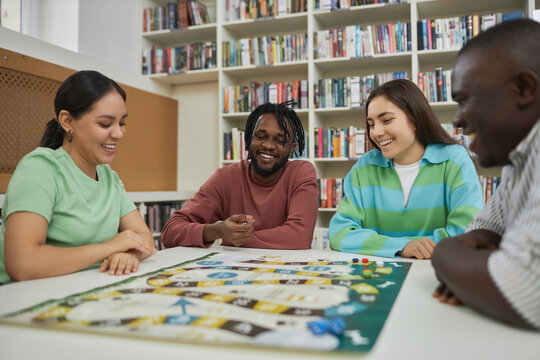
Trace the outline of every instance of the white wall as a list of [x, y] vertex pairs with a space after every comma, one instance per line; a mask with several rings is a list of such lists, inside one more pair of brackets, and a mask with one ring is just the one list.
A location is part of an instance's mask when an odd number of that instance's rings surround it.
[[79, 0], [23, 0], [23, 33], [61, 47], [77, 52], [79, 48]]
[[133, 0], [79, 0], [79, 53], [117, 65], [137, 73], [141, 73], [141, 17], [140, 2]]
[[69, 50], [139, 73], [141, 67], [140, 2], [133, 0], [23, 0], [23, 33]]
[[178, 171], [177, 178], [179, 190], [196, 191], [215, 171], [219, 167], [218, 152], [219, 127], [218, 122], [219, 117], [218, 110], [218, 87], [216, 82], [173, 86], [173, 95], [178, 101]]
[[120, 66], [111, 64], [100, 59], [82, 55], [58, 46], [54, 45], [24, 34], [0, 27], [0, 47], [32, 57], [72, 69], [77, 70], [92, 69], [100, 72], [121, 83], [167, 96], [171, 96], [171, 85], [156, 82], [141, 74], [124, 68]]

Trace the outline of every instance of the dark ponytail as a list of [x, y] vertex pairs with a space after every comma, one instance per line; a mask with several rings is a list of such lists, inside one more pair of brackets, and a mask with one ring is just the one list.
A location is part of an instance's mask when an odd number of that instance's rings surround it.
[[56, 149], [62, 145], [65, 134], [65, 131], [59, 123], [58, 118], [59, 113], [63, 110], [67, 110], [74, 119], [78, 119], [81, 115], [90, 110], [94, 103], [112, 90], [116, 90], [122, 97], [125, 102], [126, 95], [123, 89], [114, 81], [98, 72], [85, 70], [77, 72], [68, 77], [60, 86], [56, 94], [54, 102], [56, 118], [48, 122], [44, 133], [40, 142], [40, 147], [47, 147], [52, 149]]
[[65, 132], [55, 117], [47, 123], [46, 128], [39, 145], [41, 147], [45, 147], [53, 149], [57, 149], [62, 145]]

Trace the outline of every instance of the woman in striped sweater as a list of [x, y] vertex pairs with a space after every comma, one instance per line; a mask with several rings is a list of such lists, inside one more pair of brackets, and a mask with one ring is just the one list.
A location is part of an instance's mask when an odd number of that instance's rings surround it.
[[423, 94], [413, 82], [405, 79], [399, 79], [385, 83], [371, 93], [366, 103], [366, 126], [370, 140], [375, 148], [360, 158], [345, 178], [344, 187], [344, 197], [330, 223], [330, 242], [332, 249], [347, 252], [389, 257], [401, 256], [422, 259], [430, 258], [434, 248], [441, 239], [462, 234], [468, 224], [482, 207], [483, 201], [479, 180], [473, 163], [466, 149], [454, 141], [440, 124]]

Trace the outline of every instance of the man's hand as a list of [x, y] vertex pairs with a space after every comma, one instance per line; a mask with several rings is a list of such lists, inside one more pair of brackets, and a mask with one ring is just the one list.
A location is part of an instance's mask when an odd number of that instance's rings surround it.
[[497, 249], [501, 239], [501, 236], [491, 231], [487, 230], [482, 230], [474, 230], [470, 232], [457, 236], [453, 238], [459, 241], [465, 245], [470, 247], [474, 249], [484, 248], [493, 250]]
[[421, 239], [415, 240], [408, 242], [401, 252], [401, 256], [405, 257], [410, 258], [414, 257], [418, 259], [427, 259], [431, 258], [431, 256], [436, 245], [436, 243], [431, 240], [427, 238], [423, 238]]
[[452, 292], [445, 284], [441, 283], [433, 293], [432, 295], [433, 297], [438, 299], [440, 303], [446, 303], [450, 305], [461, 305], [461, 302]]
[[220, 238], [236, 246], [241, 246], [246, 241], [250, 239], [253, 234], [255, 219], [250, 215], [234, 215], [223, 221], [219, 221], [213, 224], [206, 225], [203, 232], [204, 242], [207, 243]]

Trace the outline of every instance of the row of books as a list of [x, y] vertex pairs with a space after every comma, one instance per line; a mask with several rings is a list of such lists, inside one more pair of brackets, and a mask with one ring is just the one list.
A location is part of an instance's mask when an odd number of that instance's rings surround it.
[[136, 205], [142, 217], [152, 233], [154, 235], [156, 248], [161, 251], [162, 245], [160, 239], [160, 234], [163, 227], [175, 211], [181, 208], [183, 204], [182, 202], [168, 203], [146, 203], [142, 202]]
[[327, 10], [348, 9], [351, 7], [358, 6], [376, 4], [394, 4], [408, 2], [408, 0], [315, 0], [315, 10]]
[[424, 19], [417, 22], [417, 32], [418, 50], [443, 50], [458, 49], [462, 47], [466, 41], [493, 26], [504, 21], [523, 17], [523, 11], [516, 11], [511, 13], [505, 14], [500, 13], [479, 15], [478, 14], [447, 18], [433, 19]]
[[371, 25], [363, 27], [359, 25], [352, 25], [344, 27], [339, 27], [314, 32], [314, 59], [322, 59], [342, 57], [366, 57], [378, 54], [397, 53], [411, 50], [411, 38], [410, 23], [406, 22], [398, 22], [395, 24]]
[[235, 127], [231, 129], [231, 132], [224, 133], [224, 160], [246, 160], [248, 157], [248, 153], [245, 149], [245, 141], [244, 137], [245, 131]]
[[462, 128], [455, 128], [452, 124], [444, 123], [443, 122], [442, 126], [450, 135], [450, 136], [460, 144], [469, 149], [472, 140], [471, 136], [467, 135], [464, 134]]
[[237, 40], [235, 39], [223, 42], [223, 67], [258, 65], [268, 65], [286, 62], [307, 60], [307, 33], [299, 33], [277, 36], [265, 36], [257, 38], [245, 38]]
[[279, 16], [292, 13], [307, 12], [307, 0], [225, 0], [224, 5], [225, 17], [225, 21], [233, 21], [251, 19], [256, 19]]
[[188, 70], [195, 70], [217, 68], [216, 58], [217, 56], [216, 45], [216, 41], [208, 42], [195, 43], [173, 48], [157, 49], [153, 45], [152, 48], [143, 50], [142, 61], [142, 74], [154, 74], [161, 73], [176, 74], [185, 72]]
[[319, 178], [317, 182], [319, 190], [319, 208], [337, 208], [343, 196], [343, 178]]
[[451, 101], [451, 78], [452, 70], [443, 70], [442, 67], [435, 67], [434, 71], [429, 68], [427, 72], [418, 72], [418, 86], [429, 102], [440, 102]]
[[252, 82], [248, 85], [227, 86], [223, 87], [223, 113], [236, 112], [251, 112], [258, 106], [267, 102], [275, 103], [279, 103], [294, 99], [296, 103], [293, 108], [307, 109], [308, 105], [308, 87], [307, 80], [293, 80], [290, 82], [263, 82], [265, 83]]
[[360, 107], [364, 105], [371, 91], [386, 82], [394, 79], [407, 78], [407, 72], [390, 72], [386, 73], [374, 74], [361, 77], [357, 76], [344, 77], [321, 79], [314, 85], [314, 103], [315, 108], [352, 107]]
[[489, 177], [480, 175], [479, 177], [480, 183], [482, 187], [482, 192], [484, 200], [484, 202], [487, 202], [495, 192], [501, 181], [501, 177]]
[[[245, 150], [245, 138], [244, 140], [245, 131], [239, 129], [235, 127], [236, 128], [232, 128], [230, 132], [224, 133], [224, 160], [244, 160], [248, 159], [248, 151]], [[305, 148], [304, 153], [297, 158], [303, 159], [307, 158], [307, 150], [309, 147], [307, 132], [305, 132], [305, 140], [304, 138]]]
[[179, 0], [175, 2], [168, 2], [167, 5], [150, 7], [143, 9], [143, 32], [166, 30], [172, 30], [194, 25], [199, 25], [206, 24], [209, 22], [207, 9], [204, 3], [193, 0]]
[[374, 147], [369, 140], [365, 129], [352, 126], [349, 127], [341, 129], [332, 127], [333, 128], [328, 128], [316, 127], [314, 130], [314, 150], [316, 158], [345, 158], [354, 159], [358, 158]]

